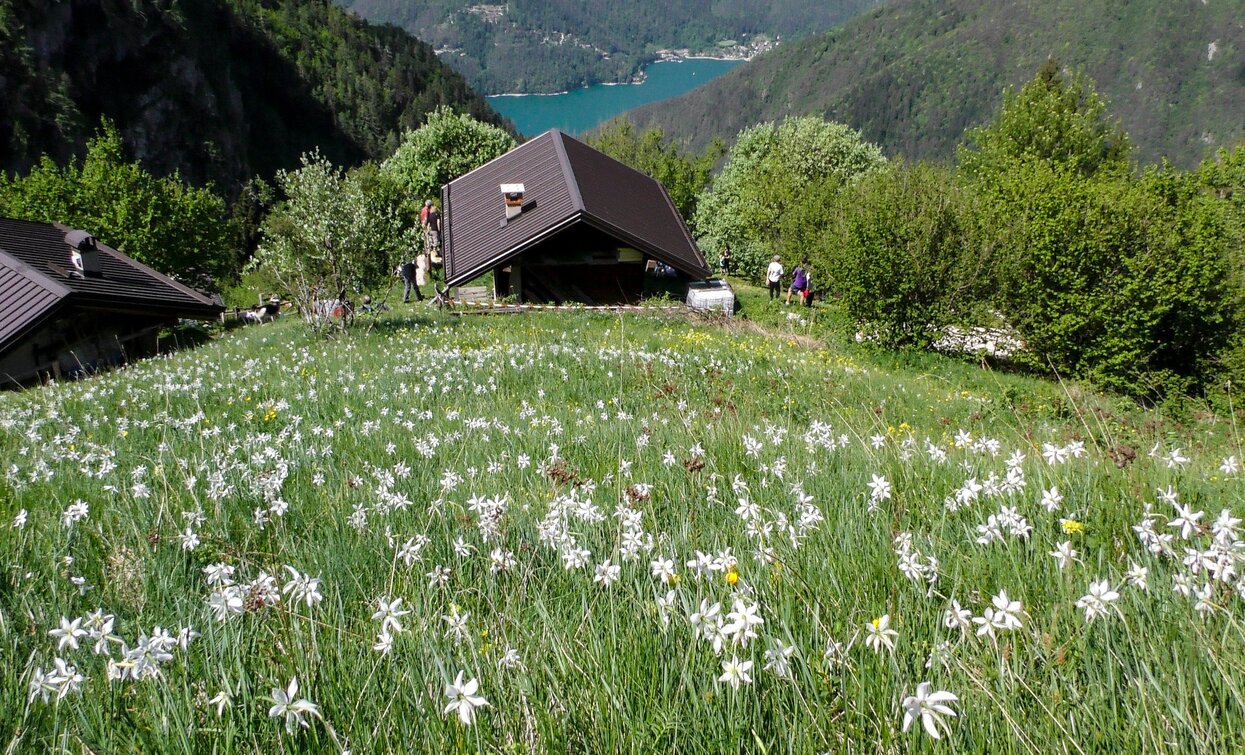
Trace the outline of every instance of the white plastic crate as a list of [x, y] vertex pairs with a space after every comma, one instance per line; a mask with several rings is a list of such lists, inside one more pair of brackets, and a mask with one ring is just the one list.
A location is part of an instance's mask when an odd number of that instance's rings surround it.
[[719, 312], [727, 316], [733, 316], [735, 301], [735, 296], [730, 286], [726, 281], [715, 279], [689, 283], [686, 301], [688, 306], [696, 309]]

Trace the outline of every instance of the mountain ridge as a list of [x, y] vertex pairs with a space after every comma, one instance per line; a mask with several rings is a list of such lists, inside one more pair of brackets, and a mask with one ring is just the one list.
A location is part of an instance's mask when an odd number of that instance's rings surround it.
[[700, 52], [731, 48], [738, 57], [765, 49], [779, 38], [796, 38], [826, 30], [884, 0], [638, 0], [621, 4], [610, 0], [521, 0], [500, 4], [478, 4], [462, 0], [433, 0], [419, 3], [408, 0], [337, 0], [343, 6], [367, 19], [397, 24], [443, 51], [443, 58], [483, 93], [554, 93], [599, 83], [631, 81], [644, 64], [657, 59], [659, 49], [690, 49]]
[[1186, 167], [1215, 149], [1245, 137], [1245, 2], [1239, 0], [1171, 5], [1149, 0], [1120, 4], [1103, 0], [1075, 3], [1064, 0], [984, 2], [980, 0], [902, 0], [870, 12], [826, 34], [780, 47], [680, 98], [640, 108], [626, 115], [639, 127], [656, 127], [696, 148], [716, 136], [731, 139], [742, 129], [759, 122], [808, 113], [847, 123], [891, 153], [913, 158], [950, 159], [966, 128], [986, 122], [1001, 103], [1003, 89], [1026, 82], [1049, 57], [1090, 74], [1133, 139], [1139, 159], [1167, 158]]

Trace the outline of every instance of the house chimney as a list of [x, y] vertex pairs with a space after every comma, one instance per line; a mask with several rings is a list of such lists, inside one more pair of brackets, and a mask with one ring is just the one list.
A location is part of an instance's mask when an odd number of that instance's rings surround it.
[[511, 184], [501, 184], [500, 189], [504, 199], [506, 214], [506, 220], [510, 221], [522, 213], [523, 207], [525, 188], [523, 183], [513, 183]]
[[71, 249], [71, 260], [72, 270], [86, 277], [102, 277], [100, 261], [100, 255], [95, 238], [85, 231], [75, 230], [69, 232], [65, 238]]

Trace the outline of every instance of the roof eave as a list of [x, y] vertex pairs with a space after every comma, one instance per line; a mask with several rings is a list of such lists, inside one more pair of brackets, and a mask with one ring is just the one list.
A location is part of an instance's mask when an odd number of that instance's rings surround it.
[[476, 265], [462, 273], [457, 273], [446, 279], [445, 286], [452, 286], [467, 282], [489, 270], [500, 266], [549, 237], [561, 231], [582, 219], [585, 215], [582, 211], [572, 214], [555, 224], [544, 227], [540, 232], [527, 238], [522, 242], [487, 260]]
[[0, 342], [0, 355], [3, 355], [31, 334], [43, 326], [64, 307], [66, 299], [62, 298], [53, 302], [42, 312], [18, 330], [11, 333]]
[[707, 264], [691, 269], [687, 262], [642, 238], [608, 222], [586, 211], [583, 215], [585, 222], [599, 230], [626, 242], [655, 258], [687, 274], [703, 278], [708, 276], [711, 272]]

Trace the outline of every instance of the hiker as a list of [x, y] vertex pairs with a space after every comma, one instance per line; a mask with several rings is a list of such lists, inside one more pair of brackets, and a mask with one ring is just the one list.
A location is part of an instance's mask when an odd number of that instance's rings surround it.
[[426, 228], [429, 211], [433, 204], [431, 199], [426, 199], [424, 204], [420, 212], [419, 219], [421, 228]]
[[441, 241], [441, 215], [435, 206], [429, 205], [425, 226], [425, 247], [429, 254], [431, 263], [435, 265], [441, 261], [440, 251]]
[[403, 303], [409, 303], [410, 295], [413, 289], [417, 301], [422, 301], [423, 297], [418, 284], [418, 269], [416, 260], [408, 260], [401, 264], [398, 271], [400, 278], [404, 284]]
[[766, 277], [771, 301], [777, 300], [780, 295], [780, 286], [782, 277], [785, 271], [781, 264], [779, 255], [775, 255], [768, 267], [766, 273]]
[[812, 299], [814, 291], [812, 282], [811, 271], [806, 268], [805, 275], [805, 286], [802, 295], [802, 304], [806, 307], [811, 307]]
[[793, 281], [786, 294], [785, 304], [789, 306], [793, 292], [798, 294], [802, 302], [808, 287], [807, 259], [805, 257], [797, 266], [793, 272]]
[[721, 275], [724, 279], [729, 274], [731, 263], [731, 255], [729, 245], [724, 245], [719, 261], [719, 266]]

